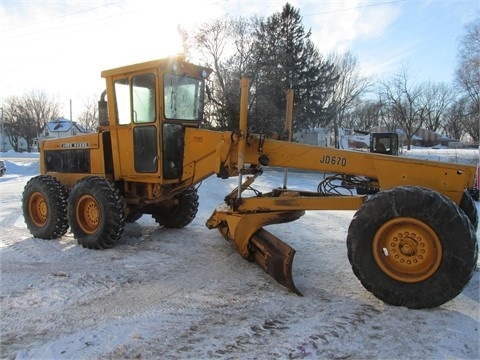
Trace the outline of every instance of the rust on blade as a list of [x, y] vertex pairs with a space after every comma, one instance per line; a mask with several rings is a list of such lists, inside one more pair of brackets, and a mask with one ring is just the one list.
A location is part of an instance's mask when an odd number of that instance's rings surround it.
[[294, 292], [300, 296], [304, 296], [302, 294], [295, 286], [292, 275], [292, 266], [295, 253], [294, 249], [266, 230], [262, 228], [255, 232], [251, 238], [249, 249], [252, 256], [252, 260], [256, 262], [262, 269], [279, 283]]

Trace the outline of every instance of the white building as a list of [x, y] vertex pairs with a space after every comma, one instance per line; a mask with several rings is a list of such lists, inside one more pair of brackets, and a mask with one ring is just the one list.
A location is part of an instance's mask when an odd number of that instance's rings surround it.
[[49, 121], [44, 127], [41, 131], [38, 138], [39, 140], [55, 138], [62, 138], [75, 135], [82, 134], [87, 132], [82, 126], [71, 120], [62, 117], [56, 120]]
[[323, 146], [327, 147], [331, 145], [330, 142], [331, 134], [329, 130], [325, 128], [315, 128], [308, 131], [304, 131], [298, 132], [293, 134], [293, 138], [296, 142], [312, 145]]
[[43, 128], [40, 133], [37, 139], [34, 140], [33, 148], [38, 149], [38, 142], [47, 139], [52, 139], [61, 138], [87, 133], [87, 132], [82, 126], [71, 120], [62, 117], [56, 120], [49, 121]]
[[[0, 129], [0, 152], [6, 152], [14, 150], [14, 149], [9, 140], [9, 138], [8, 134]], [[19, 142], [19, 149], [24, 151], [27, 150], [27, 143], [25, 139], [20, 137]]]

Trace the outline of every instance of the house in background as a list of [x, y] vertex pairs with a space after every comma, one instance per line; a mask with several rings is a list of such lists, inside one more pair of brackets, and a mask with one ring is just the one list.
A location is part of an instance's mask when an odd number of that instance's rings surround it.
[[63, 138], [68, 136], [72, 136], [80, 134], [87, 133], [87, 132], [82, 126], [71, 120], [62, 117], [56, 120], [49, 121], [42, 130], [39, 135], [39, 140], [55, 138]]
[[[0, 130], [0, 152], [5, 152], [14, 151], [14, 148], [10, 142], [8, 133], [6, 132], [2, 132], [1, 128]], [[21, 151], [26, 151], [27, 147], [27, 142], [23, 137], [19, 137], [18, 140], [18, 149]]]
[[293, 134], [293, 140], [302, 143], [312, 145], [324, 146], [327, 147], [332, 145], [330, 140], [331, 136], [331, 131], [326, 128], [315, 128], [309, 131], [300, 131]]
[[82, 126], [75, 122], [71, 120], [62, 117], [56, 120], [49, 121], [43, 128], [40, 133], [38, 137], [34, 142], [33, 147], [38, 149], [38, 143], [43, 140], [47, 139], [62, 138], [82, 134], [86, 134], [87, 132]]
[[[416, 134], [412, 136], [411, 143], [412, 146], [423, 147], [436, 147], [443, 146], [453, 148], [462, 148], [467, 146], [457, 140], [450, 139], [443, 135], [426, 129], [419, 129]], [[293, 137], [294, 141], [311, 145], [326, 146], [333, 146], [332, 132], [326, 128], [316, 128], [311, 130], [305, 130], [295, 133]], [[398, 134], [400, 148], [407, 145], [407, 138], [404, 130], [399, 128], [394, 131]], [[371, 133], [387, 133], [391, 131], [388, 127], [374, 127], [368, 130]], [[364, 147], [368, 148], [367, 143], [363, 143]], [[341, 134], [345, 129], [340, 129]]]

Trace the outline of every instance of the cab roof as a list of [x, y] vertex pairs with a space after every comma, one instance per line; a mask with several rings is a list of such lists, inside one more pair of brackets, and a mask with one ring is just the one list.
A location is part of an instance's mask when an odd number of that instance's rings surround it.
[[112, 76], [121, 75], [126, 75], [126, 74], [139, 72], [151, 69], [159, 68], [165, 71], [173, 71], [173, 65], [175, 64], [180, 67], [184, 67], [187, 66], [192, 68], [205, 69], [210, 75], [211, 70], [207, 68], [194, 64], [186, 62], [182, 55], [176, 55], [178, 56], [173, 56], [130, 65], [124, 66], [102, 71], [100, 75], [104, 78]]

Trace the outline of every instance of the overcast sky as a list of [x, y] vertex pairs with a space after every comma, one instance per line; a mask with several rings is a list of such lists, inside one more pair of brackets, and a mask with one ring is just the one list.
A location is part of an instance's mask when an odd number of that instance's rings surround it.
[[[101, 93], [105, 86], [99, 74], [102, 70], [137, 62], [147, 61], [177, 53], [179, 49], [177, 34], [178, 25], [189, 28], [222, 16], [268, 16], [281, 11], [287, 1], [267, 0], [184, 0], [162, 1], [126, 0], [109, 1], [87, 0], [60, 1], [50, 0], [0, 0], [0, 101], [11, 95], [20, 95], [32, 89], [41, 89], [61, 98], [63, 116], [69, 118], [71, 99], [74, 115], [82, 110], [85, 99]], [[289, 4], [299, 9], [306, 30], [311, 29], [313, 41], [324, 55], [331, 52], [349, 50], [357, 57], [362, 72], [384, 78], [408, 67], [413, 77], [418, 81], [452, 82], [456, 59], [459, 38], [465, 33], [464, 26], [480, 15], [480, 0], [290, 0]]]

